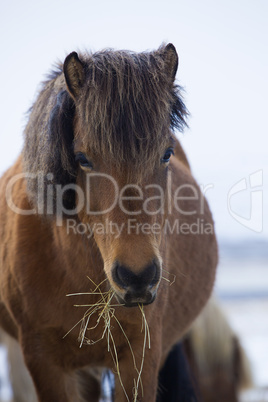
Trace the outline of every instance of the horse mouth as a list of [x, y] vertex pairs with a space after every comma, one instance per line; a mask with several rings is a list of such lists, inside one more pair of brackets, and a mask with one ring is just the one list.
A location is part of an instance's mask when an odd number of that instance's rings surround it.
[[132, 271], [133, 270], [126, 265], [124, 265], [117, 261], [113, 263], [111, 278], [114, 285], [115, 295], [119, 303], [126, 307], [135, 307], [143, 305], [148, 305], [154, 302], [160, 280], [161, 270], [161, 263], [157, 258], [153, 258], [144, 268], [137, 273]]
[[128, 292], [123, 296], [122, 296], [115, 292], [115, 296], [117, 300], [122, 306], [130, 308], [131, 307], [137, 307], [143, 305], [148, 305], [153, 303], [156, 297], [156, 291], [152, 293], [147, 291], [146, 295], [142, 296], [136, 296]]

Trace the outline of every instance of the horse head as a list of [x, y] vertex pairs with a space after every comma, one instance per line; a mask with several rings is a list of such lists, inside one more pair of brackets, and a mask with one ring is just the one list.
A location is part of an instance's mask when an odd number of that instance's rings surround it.
[[[174, 150], [174, 138], [172, 129], [177, 128], [181, 129], [185, 123], [186, 110], [180, 95], [180, 88], [173, 83], [178, 65], [178, 58], [174, 45], [170, 44], [154, 52], [136, 53], [121, 51], [106, 51], [79, 56], [75, 51], [68, 55], [63, 65], [63, 74], [56, 78], [54, 85], [56, 92], [58, 86], [57, 102], [53, 106], [49, 117], [44, 160], [40, 164], [53, 174], [54, 184], [68, 186], [64, 194], [64, 210], [66, 216], [70, 210], [74, 211], [78, 220], [92, 228], [95, 240], [103, 260], [105, 273], [119, 301], [128, 306], [135, 306], [140, 303], [148, 304], [154, 301], [161, 276], [162, 262], [160, 249], [163, 238], [163, 228], [168, 206], [168, 177], [169, 163]], [[72, 186], [79, 188], [79, 192]]]

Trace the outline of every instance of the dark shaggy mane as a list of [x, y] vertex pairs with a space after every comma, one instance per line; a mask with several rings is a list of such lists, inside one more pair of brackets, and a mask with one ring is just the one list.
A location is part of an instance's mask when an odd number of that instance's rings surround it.
[[[106, 50], [96, 53], [80, 54], [79, 59], [83, 66], [84, 78], [77, 97], [73, 98], [68, 91], [63, 71], [63, 65], [59, 62], [43, 84], [38, 97], [30, 111], [28, 124], [25, 129], [25, 141], [23, 153], [24, 169], [33, 175], [41, 172], [44, 178], [44, 188], [48, 184], [62, 184], [75, 183], [77, 167], [74, 156], [74, 143], [79, 138], [88, 152], [102, 157], [108, 163], [116, 164], [128, 174], [153, 171], [168, 146], [172, 144], [173, 131], [178, 128], [181, 132], [186, 124], [187, 111], [181, 95], [182, 88], [174, 83], [175, 71], [169, 71], [165, 57], [165, 47], [161, 46], [157, 51], [140, 53]], [[28, 180], [28, 193], [34, 204], [38, 204], [38, 190], [40, 186], [36, 180]], [[65, 207], [72, 208], [75, 198], [66, 194]]]
[[187, 110], [182, 99], [182, 90], [180, 86], [174, 84], [167, 69], [163, 55], [164, 46], [154, 52], [135, 53], [127, 51], [117, 51], [105, 50], [101, 52], [80, 56], [86, 69], [86, 81], [81, 91], [77, 104], [82, 123], [79, 132], [83, 133], [84, 141], [97, 154], [106, 155], [121, 165], [128, 163], [134, 163], [138, 164], [146, 160], [148, 166], [153, 165], [169, 141], [171, 136], [170, 129], [182, 131], [186, 123]]
[[55, 80], [61, 73], [62, 75], [63, 69], [63, 65], [61, 61], [57, 61], [52, 67], [50, 71], [46, 74], [45, 79], [42, 84], [42, 87], [45, 87], [49, 81]]
[[172, 106], [170, 114], [170, 126], [173, 132], [177, 129], [177, 130], [181, 132], [185, 129], [183, 128], [188, 127], [187, 122], [186, 120], [189, 114], [187, 109], [184, 103], [182, 94], [184, 90], [180, 85], [173, 84], [172, 96], [173, 98], [172, 102]]

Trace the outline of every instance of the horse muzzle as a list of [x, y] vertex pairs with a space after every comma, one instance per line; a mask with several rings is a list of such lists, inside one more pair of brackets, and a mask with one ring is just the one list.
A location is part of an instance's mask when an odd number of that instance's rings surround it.
[[151, 304], [155, 299], [157, 292], [157, 288], [159, 283], [161, 270], [159, 265], [154, 259], [151, 264], [144, 269], [138, 273], [135, 273], [127, 267], [120, 264], [118, 262], [114, 264], [112, 275], [113, 280], [120, 289], [119, 291], [116, 291], [116, 296], [119, 302], [126, 307], [134, 307], [142, 304], [145, 305]]

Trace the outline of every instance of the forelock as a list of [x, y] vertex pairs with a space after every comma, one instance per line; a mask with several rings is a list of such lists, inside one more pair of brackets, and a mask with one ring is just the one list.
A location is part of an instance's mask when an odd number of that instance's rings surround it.
[[81, 57], [85, 66], [86, 78], [77, 106], [80, 123], [79, 136], [82, 136], [83, 142], [94, 152], [108, 158], [112, 158], [116, 163], [121, 165], [127, 163], [138, 164], [142, 161], [146, 161], [149, 168], [153, 166], [157, 157], [163, 152], [163, 146], [168, 142], [171, 135], [170, 129], [175, 127], [182, 128], [185, 123], [184, 118], [186, 110], [180, 96], [179, 87], [174, 86], [166, 70], [161, 48], [155, 52], [136, 53], [125, 51], [114, 51], [108, 50]]

